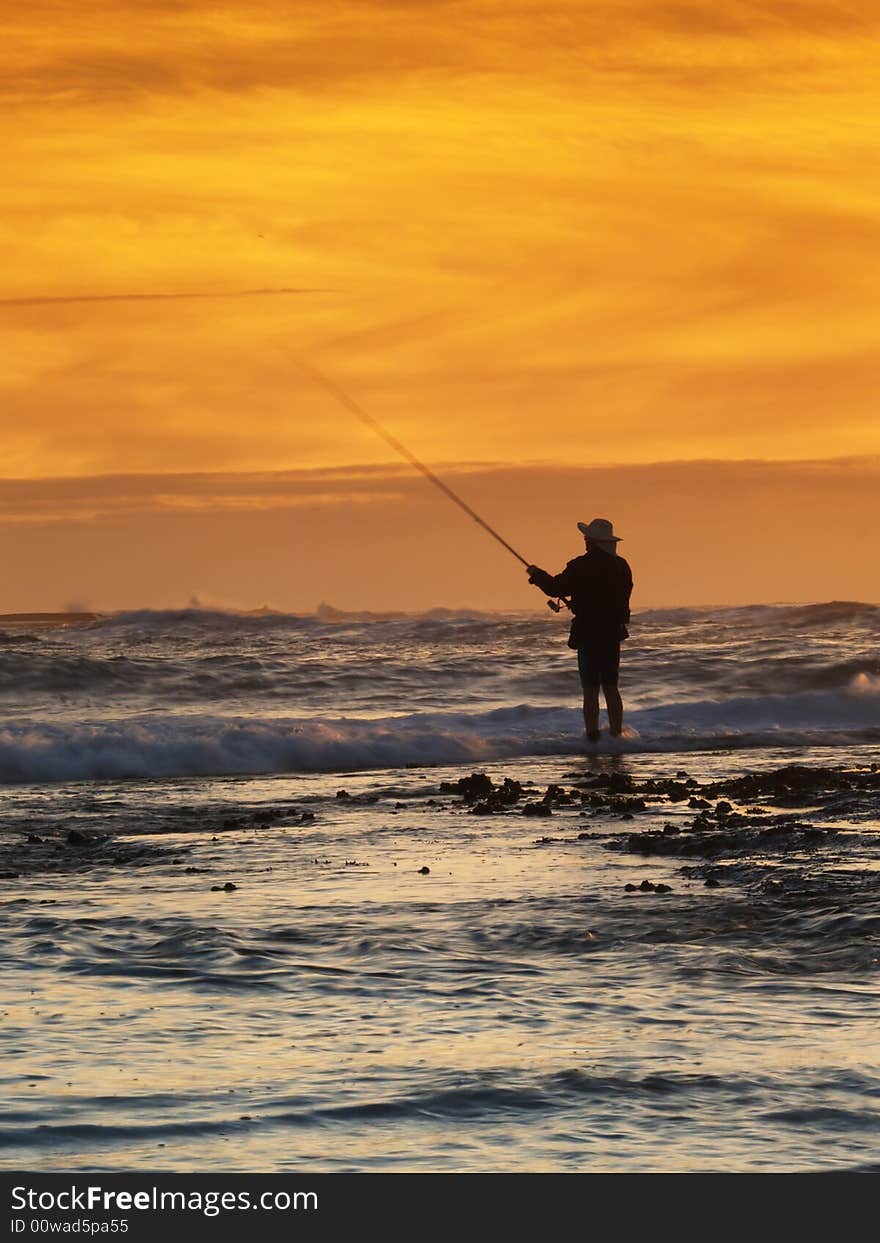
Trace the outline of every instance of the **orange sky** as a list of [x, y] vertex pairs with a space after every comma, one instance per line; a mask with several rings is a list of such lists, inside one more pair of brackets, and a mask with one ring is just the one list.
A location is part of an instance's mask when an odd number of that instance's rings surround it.
[[[518, 564], [436, 491], [406, 468], [346, 467], [328, 470], [0, 481], [0, 610], [184, 606], [195, 598], [205, 605], [313, 610], [322, 600], [345, 609], [422, 609], [434, 606], [545, 608]], [[443, 472], [464, 497], [476, 503], [523, 555], [555, 571], [584, 548], [574, 521], [611, 512], [635, 574], [634, 606], [864, 598], [880, 601], [876, 549], [880, 544], [880, 457], [806, 463], [704, 462], [589, 468], [459, 465]]]
[[[298, 505], [277, 506], [266, 472], [387, 463], [389, 452], [296, 369], [297, 352], [320, 363], [427, 460], [541, 466], [532, 477], [543, 507], [560, 479], [553, 468], [698, 460], [819, 460], [879, 454], [877, 308], [880, 291], [880, 174], [876, 93], [877, 16], [864, 3], [518, 0], [181, 3], [36, 1], [8, 16], [0, 57], [4, 153], [13, 172], [0, 229], [0, 393], [7, 479], [245, 472], [233, 509], [303, 543], [318, 527], [288, 529]], [[93, 567], [120, 515], [68, 516], [81, 561], [64, 546], [65, 484], [42, 484], [45, 514], [1, 506], [2, 538], [16, 548], [45, 526], [43, 581]], [[145, 510], [185, 526], [200, 511], [199, 557], [229, 538], [210, 484], [153, 492]], [[283, 288], [315, 291], [265, 299], [15, 304], [14, 299]], [[647, 509], [678, 530], [662, 470], [639, 475], [640, 498], [609, 495], [613, 518]], [[200, 575], [175, 538], [176, 575], [144, 577], [141, 603], [164, 603]], [[808, 527], [815, 499], [782, 470], [771, 490], [780, 509]], [[108, 606], [130, 594], [122, 569], [107, 568], [91, 603]], [[853, 557], [844, 586], [848, 595], [880, 596], [863, 561]], [[770, 598], [772, 559], [737, 584], [747, 598]], [[4, 607], [32, 607], [35, 588], [29, 577], [3, 584]], [[731, 495], [729, 518], [760, 535], [750, 494]], [[262, 603], [243, 569], [226, 585], [229, 602]], [[474, 575], [489, 555], [478, 534], [456, 549]], [[358, 495], [357, 511], [391, 505], [385, 479]], [[344, 511], [352, 490], [345, 476], [315, 503]], [[792, 592], [813, 599], [809, 557], [801, 553]], [[847, 509], [847, 487], [837, 476], [824, 501]], [[523, 504], [522, 483], [514, 496], [497, 495], [495, 516]], [[373, 581], [370, 603], [392, 602], [394, 584]], [[592, 516], [591, 504], [572, 494], [573, 517]], [[512, 603], [500, 585], [488, 602]]]

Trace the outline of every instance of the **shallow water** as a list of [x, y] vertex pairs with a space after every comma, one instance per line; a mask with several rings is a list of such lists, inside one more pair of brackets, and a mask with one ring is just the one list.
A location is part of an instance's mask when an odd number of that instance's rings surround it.
[[[574, 665], [561, 620], [542, 615], [439, 614], [416, 617], [249, 615], [203, 612], [125, 614], [45, 630], [7, 624], [0, 636], [0, 1082], [0, 1166], [39, 1169], [795, 1170], [868, 1168], [875, 1162], [880, 1080], [877, 966], [880, 955], [880, 783], [871, 772], [880, 743], [880, 607], [832, 603], [784, 608], [661, 611], [636, 615], [622, 668], [631, 736], [584, 757]], [[517, 802], [488, 815], [439, 785], [475, 769], [532, 784]], [[751, 787], [717, 784], [794, 765], [815, 769]], [[594, 778], [648, 791], [642, 806], [587, 784]], [[686, 769], [700, 785], [685, 791], [649, 786]], [[522, 815], [555, 782], [575, 793], [550, 796], [543, 815]]]
[[[442, 1170], [773, 1170], [866, 1168], [875, 1162], [880, 1102], [877, 863], [878, 823], [868, 801], [802, 809], [814, 823], [844, 831], [813, 846], [792, 839], [780, 855], [733, 854], [717, 889], [681, 867], [701, 860], [637, 855], [625, 850], [627, 830], [689, 825], [695, 813], [684, 803], [650, 805], [631, 825], [582, 805], [554, 806], [550, 816], [476, 815], [438, 784], [463, 773], [456, 768], [9, 786], [5, 796], [5, 838], [35, 829], [49, 866], [0, 882], [0, 951], [3, 957], [0, 1165], [35, 1169]], [[483, 765], [488, 774], [534, 782], [534, 802], [546, 786], [615, 771], [642, 781], [686, 769], [700, 784], [793, 763], [869, 765], [877, 751], [867, 744], [847, 749], [718, 751], [573, 760], [566, 756]], [[109, 846], [68, 846], [64, 832], [113, 831]], [[670, 884], [670, 893], [625, 891], [645, 879]], [[786, 878], [780, 895], [765, 886], [769, 874]]]

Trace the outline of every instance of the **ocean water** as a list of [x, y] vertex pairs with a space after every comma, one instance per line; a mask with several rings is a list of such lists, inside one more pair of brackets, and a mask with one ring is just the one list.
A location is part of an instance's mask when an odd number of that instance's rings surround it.
[[[646, 612], [635, 616], [622, 665], [628, 737], [584, 749], [575, 665], [562, 620], [540, 614], [435, 613], [421, 616], [240, 614], [199, 610], [118, 614], [64, 625], [0, 621], [0, 1083], [0, 1166], [37, 1169], [795, 1170], [875, 1168], [880, 1102], [880, 868], [880, 606], [840, 602], [813, 605]], [[485, 772], [496, 794], [461, 792], [459, 777]], [[507, 803], [497, 793], [505, 779], [520, 783]]]

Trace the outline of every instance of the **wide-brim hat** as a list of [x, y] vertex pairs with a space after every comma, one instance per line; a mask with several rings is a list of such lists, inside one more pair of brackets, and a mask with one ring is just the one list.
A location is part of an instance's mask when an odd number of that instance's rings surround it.
[[604, 518], [595, 518], [589, 523], [578, 522], [577, 526], [585, 537], [597, 541], [620, 542], [621, 537], [614, 535], [612, 522]]

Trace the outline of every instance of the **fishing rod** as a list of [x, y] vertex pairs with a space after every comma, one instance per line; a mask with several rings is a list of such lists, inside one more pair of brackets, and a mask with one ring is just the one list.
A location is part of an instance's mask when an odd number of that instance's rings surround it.
[[[336, 381], [332, 380], [310, 363], [298, 357], [298, 364], [309, 377], [333, 397], [361, 422], [379, 436], [400, 456], [418, 471], [522, 564], [528, 568], [531, 564], [505, 539], [448, 485], [341, 387]], [[548, 599], [548, 607], [558, 613], [564, 605], [570, 609], [570, 601], [561, 596], [562, 603]]]

